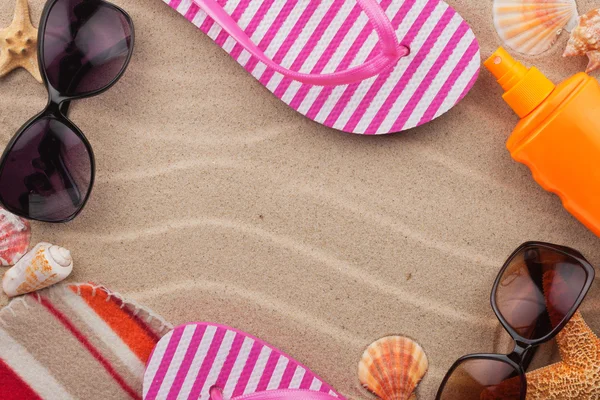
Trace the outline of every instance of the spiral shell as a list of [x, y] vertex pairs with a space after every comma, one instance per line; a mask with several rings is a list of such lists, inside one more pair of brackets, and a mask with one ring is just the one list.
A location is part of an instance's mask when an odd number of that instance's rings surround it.
[[573, 30], [565, 51], [563, 55], [566, 57], [573, 56], [587, 55], [590, 60], [586, 71], [591, 72], [600, 68], [600, 8], [592, 11], [580, 17], [578, 26]]
[[363, 386], [384, 400], [403, 400], [416, 399], [414, 391], [428, 369], [428, 363], [427, 358], [421, 346], [409, 338], [397, 336], [389, 336], [378, 340], [370, 345], [363, 354], [358, 367], [359, 380]]
[[28, 221], [13, 214], [0, 207], [0, 266], [7, 266], [14, 265], [27, 251], [30, 245], [31, 231], [30, 226]]
[[12, 297], [42, 289], [57, 283], [69, 276], [73, 268], [73, 261], [70, 253], [67, 249], [47, 243], [39, 243], [28, 253], [11, 268], [6, 272], [2, 280], [3, 291], [10, 297]]
[[518, 52], [529, 55], [538, 55], [550, 49], [564, 29], [571, 30], [576, 26], [578, 13], [575, 0], [494, 0], [493, 10], [494, 14], [494, 24], [499, 35], [506, 45]]

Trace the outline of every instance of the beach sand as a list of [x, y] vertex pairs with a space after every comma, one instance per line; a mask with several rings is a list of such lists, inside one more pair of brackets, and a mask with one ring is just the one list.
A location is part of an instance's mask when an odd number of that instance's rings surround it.
[[[152, 309], [174, 324], [196, 321], [212, 321], [234, 326], [262, 338], [300, 360], [351, 399], [369, 398], [357, 380], [357, 364], [365, 346], [384, 335], [401, 334], [417, 340], [427, 352], [431, 368], [419, 388], [420, 399], [433, 399], [444, 373], [457, 358], [467, 353], [505, 351], [508, 342], [488, 303], [493, 280], [506, 257], [524, 240], [541, 240], [572, 246], [582, 251], [593, 264], [600, 265], [600, 240], [563, 209], [559, 199], [536, 185], [526, 167], [513, 161], [503, 145], [518, 119], [502, 101], [500, 88], [485, 70], [466, 99], [444, 116], [420, 128], [387, 137], [363, 137], [340, 133], [308, 120], [274, 97], [206, 36], [160, 0], [114, 0], [131, 14], [136, 24], [136, 51], [127, 73], [115, 87], [101, 96], [73, 103], [71, 117], [92, 142], [97, 162], [97, 182], [86, 209], [74, 222], [62, 225], [33, 223], [34, 241], [49, 241], [70, 248], [76, 260], [71, 282], [97, 281]], [[16, 130], [46, 104], [46, 90], [22, 69], [0, 80], [0, 145], [5, 145]], [[501, 45], [492, 25], [492, 1], [449, 0], [471, 25], [480, 41], [484, 57]], [[585, 69], [587, 58], [562, 59], [567, 36], [563, 34], [554, 48], [542, 56], [524, 61], [535, 64], [556, 82]], [[592, 327], [600, 332], [600, 288], [594, 285], [582, 309]], [[0, 27], [9, 25], [15, 1], [3, 0], [0, 6]], [[542, 365], [557, 355], [550, 343], [535, 362]], [[30, 0], [34, 22], [39, 20], [44, 1]], [[580, 11], [589, 12], [597, 1], [579, 0]]]

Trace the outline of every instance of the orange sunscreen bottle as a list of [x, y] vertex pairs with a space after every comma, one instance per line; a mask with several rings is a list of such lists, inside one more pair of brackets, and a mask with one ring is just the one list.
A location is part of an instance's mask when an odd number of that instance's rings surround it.
[[584, 73], [577, 74], [556, 86], [534, 67], [529, 69], [513, 59], [504, 49], [500, 48], [485, 62], [485, 66], [495, 76], [505, 92], [503, 98], [521, 119], [507, 142], [507, 147], [514, 159], [528, 166], [532, 172], [534, 179], [545, 189], [558, 195], [562, 201], [565, 208], [597, 235], [600, 236], [600, 86], [597, 80]]

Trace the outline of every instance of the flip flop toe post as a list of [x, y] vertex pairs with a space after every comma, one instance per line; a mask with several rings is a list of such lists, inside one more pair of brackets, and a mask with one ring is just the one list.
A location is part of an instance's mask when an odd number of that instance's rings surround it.
[[442, 0], [163, 0], [211, 38], [277, 97], [302, 114], [323, 125], [347, 132], [361, 134], [385, 134], [406, 130], [433, 120], [448, 111], [466, 95], [477, 79], [481, 62], [478, 42], [469, 26], [455, 10]]
[[143, 385], [143, 399], [150, 400], [201, 399], [199, 400], [339, 400], [344, 398], [321, 379], [307, 368], [287, 355], [264, 342], [248, 334], [226, 326], [208, 323], [192, 323], [177, 327], [162, 338], [156, 346], [147, 364]]

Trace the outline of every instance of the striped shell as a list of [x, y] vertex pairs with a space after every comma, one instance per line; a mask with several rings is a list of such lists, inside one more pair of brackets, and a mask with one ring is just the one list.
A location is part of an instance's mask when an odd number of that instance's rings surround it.
[[577, 24], [578, 13], [575, 0], [494, 0], [493, 10], [495, 27], [500, 37], [507, 46], [518, 52], [529, 55], [538, 55], [550, 49], [564, 29], [571, 31]]
[[600, 68], [600, 8], [592, 11], [580, 17], [579, 24], [572, 32], [566, 49], [564, 53], [564, 57], [573, 56], [587, 55], [590, 61], [586, 71], [591, 72]]
[[378, 340], [370, 345], [363, 354], [358, 367], [359, 380], [363, 386], [384, 400], [403, 400], [416, 399], [414, 391], [428, 369], [428, 363], [427, 358], [421, 346], [409, 338], [397, 336], [389, 336]]
[[55, 284], [65, 279], [71, 274], [73, 267], [73, 261], [70, 253], [67, 249], [47, 243], [39, 243], [28, 253], [4, 274], [2, 281], [2, 287], [7, 296], [12, 297], [42, 289]]
[[0, 266], [7, 266], [14, 265], [27, 251], [30, 245], [31, 231], [30, 226], [28, 221], [12, 214], [4, 209], [0, 207]]

